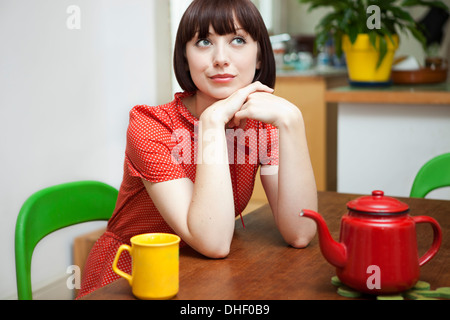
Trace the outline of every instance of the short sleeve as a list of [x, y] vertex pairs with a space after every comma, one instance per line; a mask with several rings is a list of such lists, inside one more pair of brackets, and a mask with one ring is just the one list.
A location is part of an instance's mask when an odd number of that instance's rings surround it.
[[181, 165], [174, 158], [172, 152], [176, 144], [176, 139], [173, 138], [170, 117], [162, 110], [157, 107], [141, 106], [135, 106], [130, 113], [130, 121], [127, 132], [127, 142], [125, 156], [125, 163], [129, 171], [132, 176], [139, 177], [151, 182], [160, 182], [179, 179], [187, 177]]

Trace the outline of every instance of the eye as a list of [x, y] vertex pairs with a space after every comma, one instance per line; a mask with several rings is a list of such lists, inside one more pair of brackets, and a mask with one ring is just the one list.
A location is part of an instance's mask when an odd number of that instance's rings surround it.
[[196, 42], [196, 46], [201, 47], [206, 47], [212, 44], [211, 43], [209, 40], [205, 39], [200, 39]]
[[244, 45], [246, 42], [246, 40], [242, 37], [239, 36], [234, 38], [233, 37], [232, 44], [239, 45]]

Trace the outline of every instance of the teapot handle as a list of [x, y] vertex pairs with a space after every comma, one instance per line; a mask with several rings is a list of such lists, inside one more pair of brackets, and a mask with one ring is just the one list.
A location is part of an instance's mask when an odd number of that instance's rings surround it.
[[433, 242], [430, 249], [419, 259], [419, 266], [422, 266], [430, 260], [438, 251], [442, 241], [442, 232], [440, 226], [436, 220], [430, 217], [426, 216], [414, 216], [416, 217], [412, 217], [416, 224], [417, 223], [430, 223], [433, 229]]

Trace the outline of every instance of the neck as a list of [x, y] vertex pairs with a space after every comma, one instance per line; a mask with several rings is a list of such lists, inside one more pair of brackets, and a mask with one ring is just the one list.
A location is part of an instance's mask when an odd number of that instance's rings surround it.
[[202, 113], [210, 106], [219, 100], [216, 99], [205, 95], [199, 91], [197, 91], [194, 95], [187, 98], [184, 102], [187, 108], [191, 113], [192, 115], [198, 119], [199, 119]]

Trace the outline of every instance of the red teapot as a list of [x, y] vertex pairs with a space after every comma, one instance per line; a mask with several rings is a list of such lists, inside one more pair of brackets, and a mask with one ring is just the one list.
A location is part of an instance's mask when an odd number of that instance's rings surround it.
[[[323, 255], [327, 261], [336, 267], [336, 274], [342, 283], [360, 292], [372, 294], [389, 294], [398, 293], [410, 289], [419, 279], [420, 272], [419, 268], [429, 261], [438, 251], [441, 244], [442, 236], [441, 228], [435, 219], [425, 216], [410, 216], [408, 205], [394, 198], [384, 196], [383, 191], [375, 190], [371, 196], [364, 196], [347, 203], [348, 212], [341, 219], [340, 242], [333, 240], [323, 218], [319, 213], [304, 209], [299, 215], [315, 220], [318, 227], [319, 244]], [[428, 223], [432, 225], [434, 238], [431, 247], [422, 257], [418, 258], [418, 253], [415, 227], [416, 223]]]

